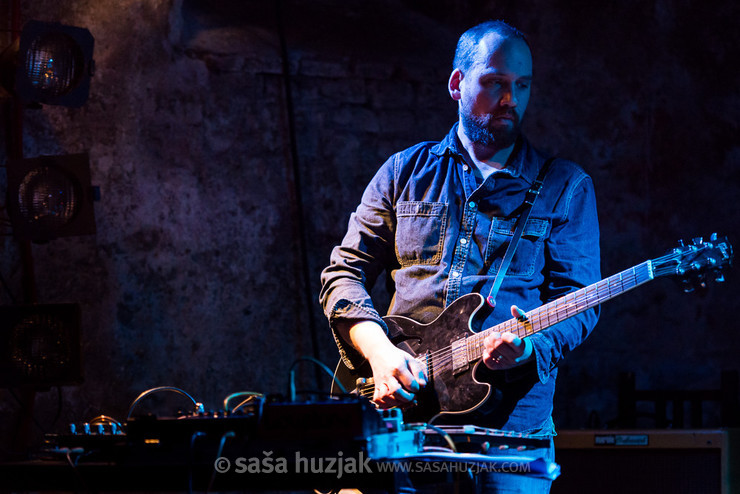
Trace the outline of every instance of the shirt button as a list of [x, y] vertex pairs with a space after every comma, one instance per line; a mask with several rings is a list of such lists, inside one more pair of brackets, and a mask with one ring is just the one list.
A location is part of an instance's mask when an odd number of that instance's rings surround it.
[[460, 238], [460, 242], [462, 245], [466, 245], [467, 244], [467, 240], [466, 238], [462, 238], [461, 240]]
[[473, 209], [474, 209], [478, 206], [477, 205], [474, 201], [470, 201], [468, 204], [469, 207]]
[[458, 271], [451, 271], [450, 275], [452, 278], [456, 278], [461, 275], [460, 274]]
[[462, 166], [464, 167], [462, 167], [465, 172], [467, 172], [469, 170], [469, 166], [466, 164], [464, 165]]

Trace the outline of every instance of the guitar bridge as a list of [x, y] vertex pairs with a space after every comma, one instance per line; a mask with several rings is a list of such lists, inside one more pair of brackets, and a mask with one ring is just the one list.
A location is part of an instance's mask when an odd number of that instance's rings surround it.
[[470, 368], [470, 361], [465, 337], [462, 339], [458, 340], [451, 343], [452, 363], [452, 372], [454, 376], [465, 372]]

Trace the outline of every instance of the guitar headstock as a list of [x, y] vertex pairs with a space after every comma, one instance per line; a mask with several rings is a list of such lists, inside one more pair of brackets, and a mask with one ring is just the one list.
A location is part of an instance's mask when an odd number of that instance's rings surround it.
[[731, 265], [733, 257], [732, 247], [726, 237], [719, 238], [714, 232], [708, 241], [700, 237], [692, 239], [691, 244], [685, 245], [683, 241], [679, 241], [679, 246], [675, 248], [669, 253], [662, 257], [652, 260], [655, 276], [674, 276], [679, 278], [686, 292], [690, 292], [698, 287], [705, 288], [708, 280], [720, 282], [724, 281], [723, 270]]

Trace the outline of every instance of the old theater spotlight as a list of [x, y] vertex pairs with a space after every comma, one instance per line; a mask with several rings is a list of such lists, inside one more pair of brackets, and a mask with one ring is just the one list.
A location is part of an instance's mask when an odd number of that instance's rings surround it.
[[58, 237], [95, 234], [95, 223], [93, 203], [97, 198], [97, 189], [91, 185], [88, 154], [75, 154], [58, 156], [43, 156], [30, 159], [10, 160], [8, 164], [8, 190], [7, 205], [14, 236], [20, 239], [42, 242], [52, 240]]
[[0, 388], [8, 387], [29, 386], [42, 388], [80, 383], [83, 379], [82, 375], [81, 342], [81, 312], [79, 304], [42, 304], [38, 305], [0, 307]]
[[94, 38], [87, 29], [37, 21], [28, 21], [24, 27], [19, 38], [2, 55], [2, 75], [3, 87], [25, 104], [41, 104], [74, 107], [82, 106], [89, 96], [90, 79], [94, 70], [93, 53]]

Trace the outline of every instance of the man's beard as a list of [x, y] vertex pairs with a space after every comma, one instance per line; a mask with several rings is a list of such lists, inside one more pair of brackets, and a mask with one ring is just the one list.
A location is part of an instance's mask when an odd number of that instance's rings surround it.
[[[513, 145], [519, 135], [521, 130], [519, 118], [517, 114], [513, 112], [502, 112], [498, 114], [484, 117], [476, 116], [462, 107], [459, 112], [463, 129], [467, 137], [475, 144], [488, 147], [494, 146], [500, 149], [503, 149]], [[491, 124], [496, 117], [503, 114], [509, 116], [513, 119], [511, 126], [497, 126]]]

